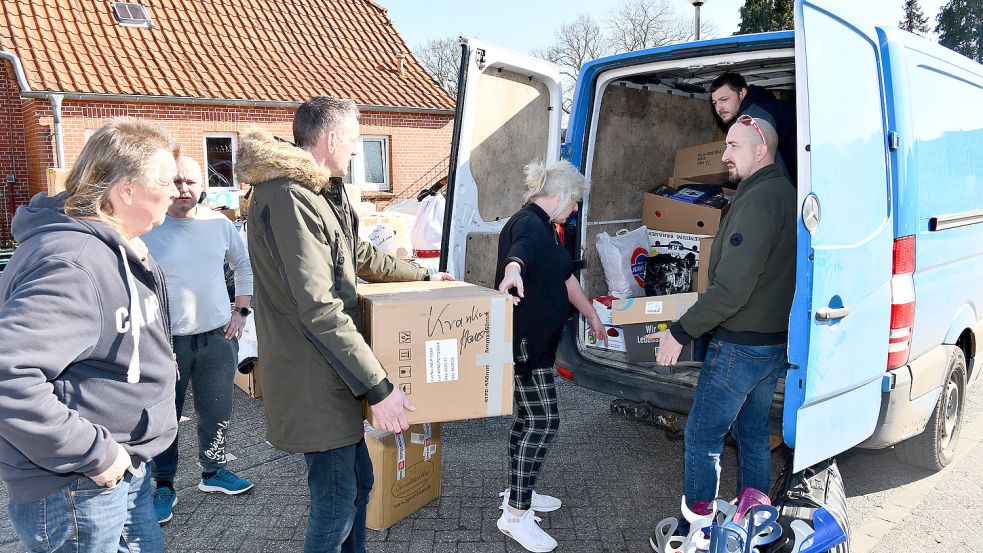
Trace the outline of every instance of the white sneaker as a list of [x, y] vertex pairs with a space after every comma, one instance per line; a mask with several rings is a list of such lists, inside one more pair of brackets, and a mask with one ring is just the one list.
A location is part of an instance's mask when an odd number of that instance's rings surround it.
[[512, 516], [506, 507], [497, 522], [497, 526], [502, 533], [512, 538], [528, 551], [536, 553], [546, 553], [554, 550], [558, 544], [552, 537], [539, 527], [538, 523], [541, 519], [535, 516], [533, 510], [528, 510], [520, 517]]
[[[543, 513], [555, 511], [562, 506], [562, 502], [558, 498], [546, 495], [541, 495], [533, 490], [530, 509], [534, 511]], [[510, 488], [499, 494], [503, 499], [502, 506], [506, 508], [510, 497]]]

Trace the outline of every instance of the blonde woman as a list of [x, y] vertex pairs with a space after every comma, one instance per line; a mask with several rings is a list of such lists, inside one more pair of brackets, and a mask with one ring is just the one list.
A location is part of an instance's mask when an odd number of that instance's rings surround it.
[[546, 164], [535, 162], [525, 166], [527, 190], [523, 207], [510, 218], [500, 234], [496, 283], [499, 290], [510, 295], [515, 306], [513, 335], [515, 370], [514, 394], [516, 410], [509, 441], [509, 490], [503, 492], [502, 515], [497, 523], [500, 531], [514, 539], [527, 550], [535, 552], [552, 551], [558, 543], [538, 526], [535, 512], [548, 512], [560, 508], [562, 502], [557, 498], [536, 493], [534, 488], [541, 465], [559, 425], [559, 417], [553, 373], [555, 354], [571, 304], [585, 316], [594, 334], [606, 340], [604, 328], [573, 273], [573, 259], [559, 241], [554, 225], [563, 223], [575, 212], [587, 186], [587, 181], [568, 161]]
[[23, 546], [30, 551], [163, 552], [163, 540], [152, 502], [146, 462], [169, 446], [177, 427], [174, 396], [176, 372], [169, 335], [163, 278], [138, 237], [160, 223], [177, 192], [174, 183], [178, 145], [162, 128], [147, 122], [126, 118], [112, 121], [91, 135], [67, 178], [67, 192], [51, 197], [40, 194], [18, 210], [11, 225], [14, 236], [20, 245], [0, 279], [0, 478], [7, 485], [9, 518]]

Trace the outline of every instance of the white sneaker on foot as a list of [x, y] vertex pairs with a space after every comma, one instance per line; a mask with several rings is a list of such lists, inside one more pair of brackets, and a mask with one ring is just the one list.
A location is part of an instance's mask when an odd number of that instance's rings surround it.
[[546, 553], [554, 550], [557, 546], [557, 541], [539, 527], [538, 523], [541, 519], [535, 516], [532, 510], [528, 510], [520, 517], [513, 516], [506, 507], [497, 522], [497, 526], [502, 533], [512, 538], [528, 551], [536, 553]]
[[[530, 509], [534, 511], [543, 513], [555, 511], [561, 507], [562, 503], [558, 498], [547, 495], [541, 495], [533, 490]], [[499, 494], [503, 499], [502, 507], [507, 507], [510, 496], [510, 488]]]

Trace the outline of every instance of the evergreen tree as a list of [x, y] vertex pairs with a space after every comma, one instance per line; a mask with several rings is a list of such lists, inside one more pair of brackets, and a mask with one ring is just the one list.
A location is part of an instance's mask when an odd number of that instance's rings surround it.
[[983, 0], [951, 0], [941, 8], [936, 20], [937, 24], [935, 31], [939, 36], [939, 43], [976, 61], [983, 63]]
[[775, 0], [774, 4], [773, 21], [772, 30], [790, 30], [794, 28], [794, 16], [793, 14], [794, 0]]
[[774, 7], [773, 0], [746, 0], [744, 5], [740, 11], [741, 20], [739, 29], [735, 34], [745, 34], [765, 32], [773, 30], [773, 11]]
[[929, 32], [928, 19], [924, 14], [917, 0], [905, 0], [903, 17], [898, 25], [900, 29], [924, 36]]

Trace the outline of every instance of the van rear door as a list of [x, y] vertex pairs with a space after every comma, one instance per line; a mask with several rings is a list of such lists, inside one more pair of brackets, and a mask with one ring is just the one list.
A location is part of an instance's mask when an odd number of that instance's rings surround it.
[[797, 0], [795, 32], [797, 88], [798, 144], [806, 150], [799, 153], [798, 193], [800, 205], [798, 228], [796, 293], [790, 320], [789, 357], [791, 367], [785, 384], [784, 441], [794, 448], [794, 469], [798, 471], [835, 455], [865, 440], [875, 428], [880, 407], [882, 382], [886, 368], [889, 328], [893, 233], [885, 99], [881, 56], [874, 26], [851, 17], [848, 0]]
[[442, 266], [458, 278], [487, 287], [493, 287], [497, 257], [498, 235], [508, 218], [521, 207], [525, 189], [523, 166], [533, 160], [555, 161], [559, 159], [560, 130], [562, 110], [562, 91], [559, 69], [551, 63], [476, 40], [465, 38], [452, 143], [444, 232], [442, 239]]

